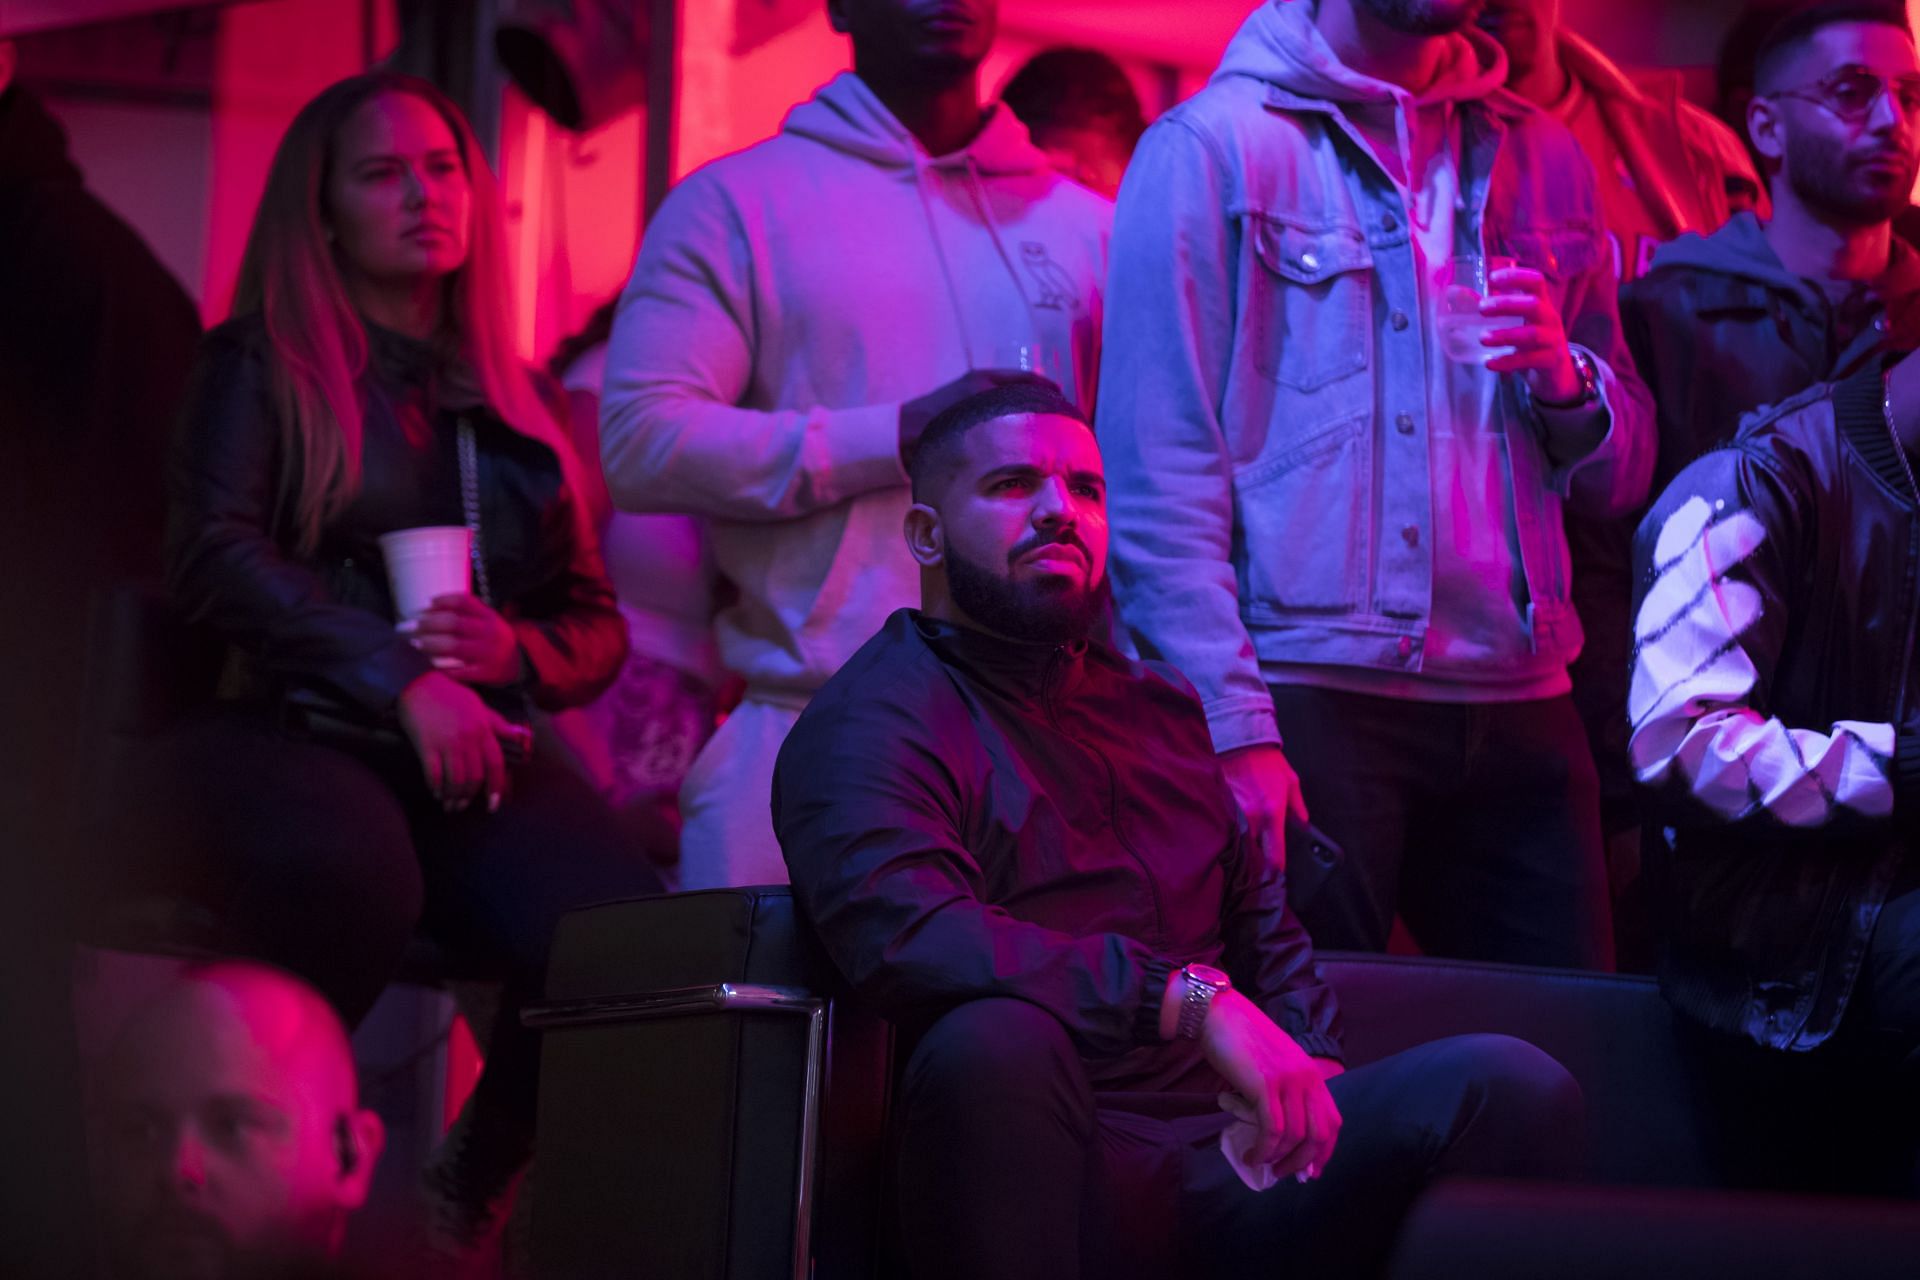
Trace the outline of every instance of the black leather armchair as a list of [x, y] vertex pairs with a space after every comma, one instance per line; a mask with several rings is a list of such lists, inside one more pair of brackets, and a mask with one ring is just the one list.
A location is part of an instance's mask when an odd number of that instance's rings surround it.
[[[593, 907], [566, 918], [556, 941], [547, 1002], [527, 1015], [546, 1030], [533, 1232], [535, 1263], [545, 1273], [578, 1277], [670, 1275], [685, 1280], [860, 1280], [897, 1273], [886, 1264], [886, 1117], [891, 1098], [893, 1037], [886, 1025], [839, 996], [836, 977], [807, 937], [785, 888], [760, 888], [671, 895]], [[1554, 1232], [1523, 1224], [1560, 1221], [1588, 1253], [1604, 1247], [1606, 1207], [1701, 1206], [1647, 1218], [1689, 1258], [1712, 1257], [1716, 1234], [1769, 1219], [1744, 1198], [1675, 1190], [1713, 1188], [1719, 1176], [1715, 1141], [1672, 1016], [1651, 979], [1487, 964], [1330, 953], [1322, 961], [1341, 998], [1350, 1064], [1359, 1065], [1443, 1035], [1494, 1031], [1524, 1038], [1557, 1057], [1585, 1088], [1591, 1180], [1616, 1190], [1537, 1188], [1459, 1199], [1475, 1230], [1464, 1235], [1446, 1200], [1410, 1226], [1401, 1258], [1405, 1275], [1553, 1275]], [[1874, 1223], [1877, 1256], [1920, 1257], [1920, 1213], [1838, 1202], [1834, 1230]], [[1796, 1232], [1825, 1221], [1826, 1202], [1801, 1198], [1772, 1219]], [[1520, 1224], [1515, 1255], [1501, 1255], [1497, 1221], [1505, 1204]], [[1614, 1223], [1624, 1263], [1640, 1236], [1631, 1213]], [[1642, 1275], [1582, 1256], [1580, 1275]], [[1477, 1270], [1452, 1269], [1470, 1238]]]
[[547, 1001], [526, 1011], [527, 1022], [545, 1030], [532, 1248], [539, 1273], [567, 1277], [670, 1276], [678, 1280], [747, 1280], [750, 1276], [860, 1280], [880, 1273], [885, 1126], [891, 1087], [892, 1030], [837, 994], [834, 972], [805, 933], [786, 888], [686, 892], [575, 911], [563, 920], [550, 964]]

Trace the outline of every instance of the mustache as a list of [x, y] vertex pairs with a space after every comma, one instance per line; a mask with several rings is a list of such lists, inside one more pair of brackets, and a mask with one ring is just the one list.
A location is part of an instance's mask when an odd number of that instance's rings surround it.
[[1090, 550], [1072, 529], [1067, 529], [1054, 534], [1038, 534], [1015, 545], [1008, 553], [1008, 563], [1010, 567], [1028, 554], [1045, 547], [1059, 545], [1075, 548], [1091, 565], [1092, 559]]

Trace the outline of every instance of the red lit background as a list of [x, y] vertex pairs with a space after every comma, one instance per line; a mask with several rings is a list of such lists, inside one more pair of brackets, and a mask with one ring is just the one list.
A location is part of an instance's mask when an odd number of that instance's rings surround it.
[[[223, 316], [245, 235], [273, 147], [293, 112], [319, 88], [392, 53], [400, 41], [403, 0], [258, 0], [182, 5], [173, 0], [0, 0], [0, 31], [20, 35], [21, 73], [65, 122], [91, 186], [136, 226], [197, 299], [209, 323]], [[497, 127], [475, 112], [502, 174], [515, 241], [514, 269], [522, 307], [521, 347], [530, 358], [542, 357], [623, 283], [635, 249], [644, 183], [646, 128], [638, 110], [581, 137], [561, 130], [506, 84], [483, 45], [476, 96], [491, 98]], [[772, 133], [788, 108], [848, 62], [847, 48], [826, 22], [824, 0], [679, 0], [673, 174]], [[1252, 0], [1003, 0], [1000, 42], [985, 69], [986, 84], [996, 86], [1034, 49], [1063, 41], [1110, 50], [1129, 67], [1152, 113], [1201, 84]], [[1679, 68], [1704, 93], [1721, 32], [1738, 5], [1724, 0], [1562, 0], [1566, 20], [1630, 67]], [[436, 14], [465, 9], [481, 30], [507, 6], [503, 0], [413, 5]]]

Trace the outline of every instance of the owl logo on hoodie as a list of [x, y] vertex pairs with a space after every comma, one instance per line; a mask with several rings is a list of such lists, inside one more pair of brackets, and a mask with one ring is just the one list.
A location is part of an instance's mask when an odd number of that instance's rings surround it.
[[1044, 243], [1023, 240], [1020, 246], [1023, 265], [1036, 286], [1035, 307], [1073, 312], [1078, 306], [1078, 290], [1072, 277], [1063, 266], [1053, 259]]

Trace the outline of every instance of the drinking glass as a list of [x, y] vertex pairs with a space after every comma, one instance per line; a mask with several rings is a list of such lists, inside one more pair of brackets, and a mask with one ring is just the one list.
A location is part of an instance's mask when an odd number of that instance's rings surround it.
[[1516, 265], [1513, 258], [1498, 256], [1463, 255], [1452, 258], [1443, 272], [1437, 324], [1442, 350], [1448, 359], [1457, 363], [1484, 365], [1493, 358], [1506, 353], [1507, 349], [1487, 346], [1481, 340], [1487, 334], [1520, 324], [1519, 318], [1511, 316], [1484, 316], [1480, 310], [1481, 303], [1490, 293], [1489, 279], [1492, 274]]

